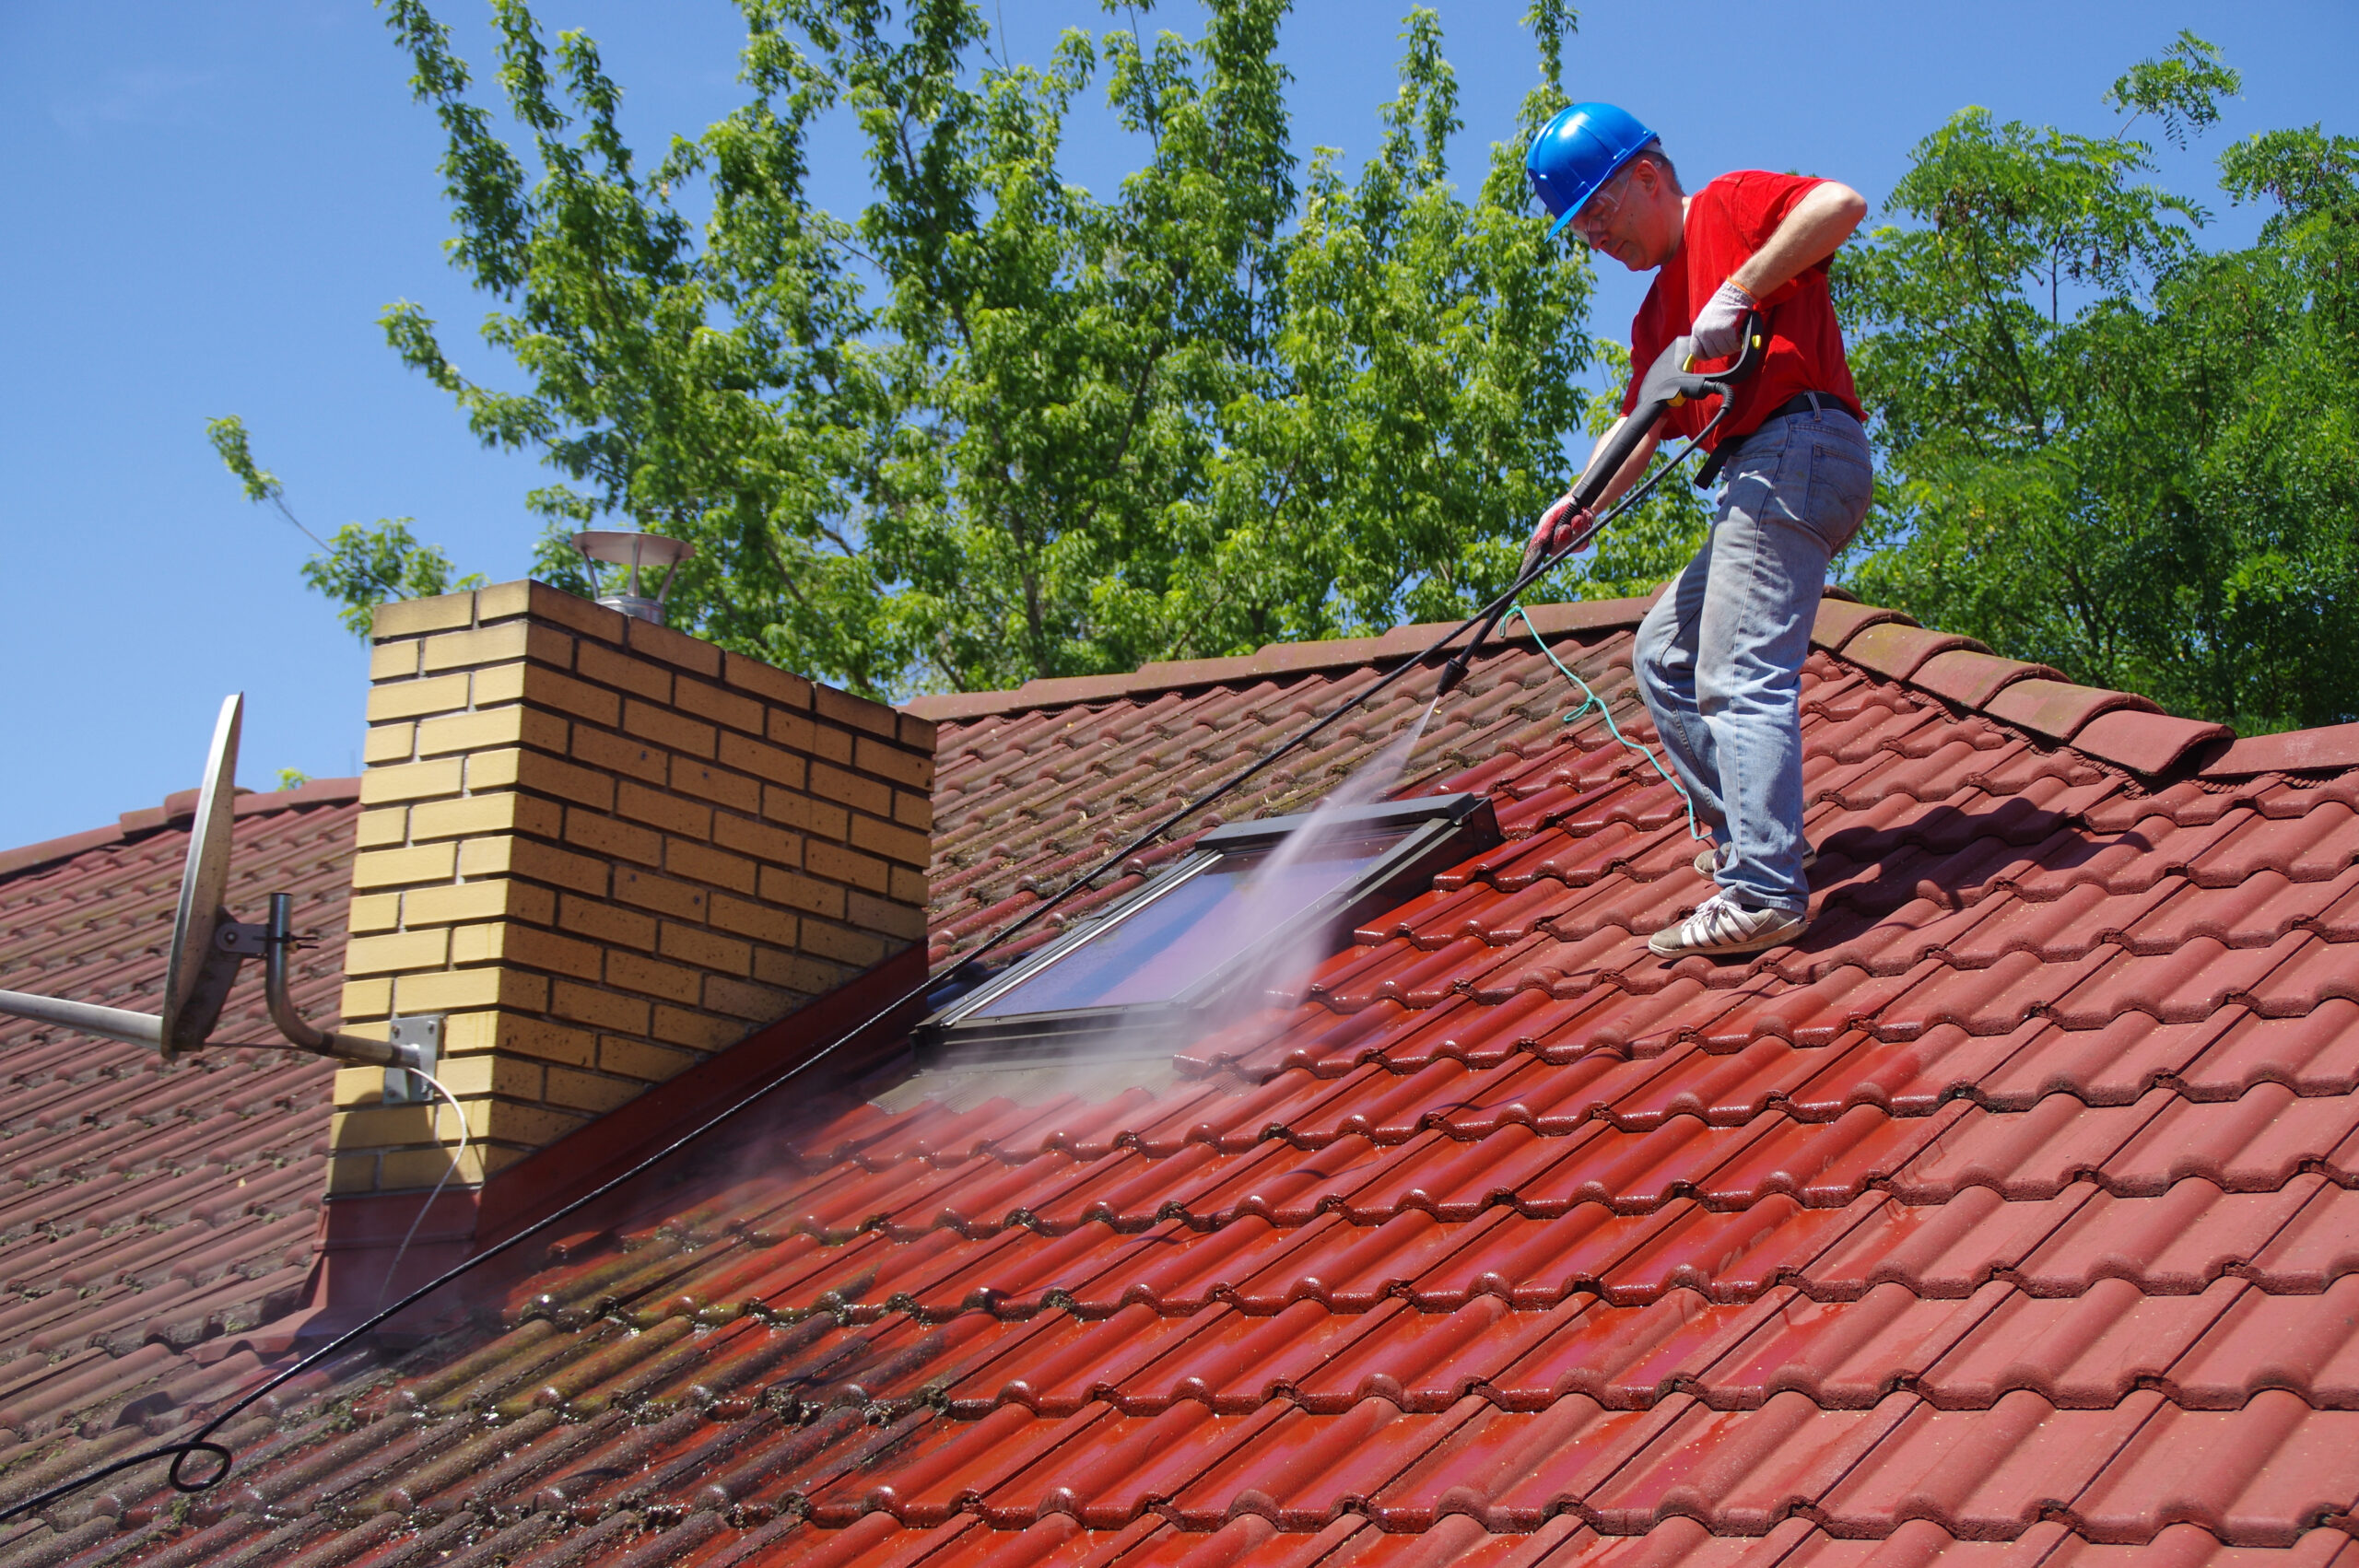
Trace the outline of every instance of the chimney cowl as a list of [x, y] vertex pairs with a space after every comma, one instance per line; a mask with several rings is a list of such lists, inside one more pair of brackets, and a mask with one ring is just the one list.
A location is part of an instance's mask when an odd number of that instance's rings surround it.
[[[572, 542], [589, 565], [594, 584], [599, 564], [627, 566], [629, 574], [621, 592], [597, 594], [595, 603], [641, 621], [664, 625], [664, 604], [674, 582], [678, 564], [695, 556], [695, 546], [689, 543], [647, 532], [632, 531], [583, 531], [573, 535]], [[663, 585], [651, 598], [642, 591], [641, 568], [665, 568]]]

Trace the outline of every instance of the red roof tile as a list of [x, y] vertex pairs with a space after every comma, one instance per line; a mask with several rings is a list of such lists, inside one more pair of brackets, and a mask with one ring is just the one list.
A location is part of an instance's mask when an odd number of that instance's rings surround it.
[[[1817, 921], [1802, 942], [1737, 965], [1657, 962], [1637, 939], [1703, 895], [1675, 796], [1577, 705], [1520, 626], [1488, 649], [1421, 740], [1401, 789], [1488, 790], [1508, 838], [1365, 925], [1294, 1012], [1188, 1043], [1173, 1080], [839, 1084], [713, 1148], [513, 1281], [473, 1285], [473, 1319], [406, 1354], [367, 1352], [244, 1433], [231, 1484], [174, 1513], [149, 1475], [0, 1540], [38, 1563], [571, 1564], [1082, 1564], [1536, 1568], [1541, 1563], [2087, 1564], [2131, 1549], [2190, 1564], [2348, 1563], [2359, 1432], [2359, 778], [2279, 778], [2290, 742], [2247, 785], [2169, 782], [2218, 737], [1838, 600], [1827, 601], [1802, 694]], [[1122, 839], [1421, 646], [1406, 633], [924, 703], [941, 723], [933, 935], [937, 960], [966, 954]], [[82, 1227], [0, 1246], [55, 1285], [1, 1301], [0, 1345], [65, 1352], [24, 1384], [0, 1361], [0, 1491], [30, 1492], [55, 1463], [122, 1451], [70, 1433], [170, 1430], [255, 1373], [251, 1356], [197, 1368], [158, 1323], [213, 1299], [217, 1230], [175, 1251], [170, 1220], [219, 1197], [189, 1162], [245, 1148], [240, 1128], [128, 1130], [104, 1077], [30, 1086], [27, 1173]], [[1419, 718], [1433, 680], [1423, 673], [1198, 825], [1299, 808]], [[1638, 604], [1536, 610], [1543, 633], [1641, 738], [1627, 652]], [[100, 988], [143, 983], [104, 928], [57, 919], [37, 946]], [[158, 1240], [92, 1246], [98, 1215]], [[279, 810], [241, 818], [241, 835], [323, 813]]]

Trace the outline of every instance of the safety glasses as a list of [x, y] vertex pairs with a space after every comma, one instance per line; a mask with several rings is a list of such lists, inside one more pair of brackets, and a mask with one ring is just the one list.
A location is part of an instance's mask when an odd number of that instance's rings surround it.
[[1578, 234], [1590, 249], [1599, 249], [1618, 212], [1629, 179], [1629, 170], [1625, 168], [1597, 191], [1572, 216], [1567, 226]]

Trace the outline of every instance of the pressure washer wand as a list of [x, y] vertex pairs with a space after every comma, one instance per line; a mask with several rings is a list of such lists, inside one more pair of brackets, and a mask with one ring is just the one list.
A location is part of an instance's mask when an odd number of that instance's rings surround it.
[[[1709, 396], [1720, 396], [1722, 404], [1704, 428], [1689, 444], [1565, 548], [1531, 564], [1493, 604], [1473, 638], [1447, 662], [1437, 684], [1437, 698], [1445, 696], [1465, 678], [1470, 660], [1526, 587], [1590, 544], [1602, 530], [1647, 498], [1666, 475], [1691, 455], [1726, 415], [1733, 386], [1754, 374], [1766, 356], [1768, 336], [1764, 318], [1757, 311], [1748, 313], [1742, 351], [1734, 364], [1720, 371], [1696, 372], [1693, 339], [1683, 335], [1668, 345], [1641, 380], [1632, 412], [1594, 456], [1571, 491], [1577, 509], [1587, 509], [1672, 408]], [[1709, 463], [1696, 482], [1705, 485], [1716, 471]]]

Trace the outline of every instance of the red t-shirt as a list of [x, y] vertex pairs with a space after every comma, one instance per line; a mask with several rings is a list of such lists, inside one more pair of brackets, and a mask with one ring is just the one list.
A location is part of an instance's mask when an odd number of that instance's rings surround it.
[[[1759, 249], [1819, 179], [1756, 171], [1731, 172], [1709, 181], [1688, 201], [1681, 248], [1663, 264], [1632, 323], [1633, 378], [1621, 406], [1626, 415], [1635, 404], [1639, 380], [1669, 343], [1690, 331], [1696, 315], [1717, 290]], [[1708, 445], [1748, 434], [1774, 409], [1801, 392], [1828, 392], [1862, 418], [1830, 297], [1827, 261], [1821, 260], [1758, 301], [1771, 330], [1767, 354], [1759, 370], [1735, 389], [1733, 408]], [[1704, 427], [1721, 400], [1712, 398], [1671, 408], [1663, 422], [1663, 434], [1693, 438]], [[1723, 368], [1733, 360], [1705, 361], [1706, 368]]]

